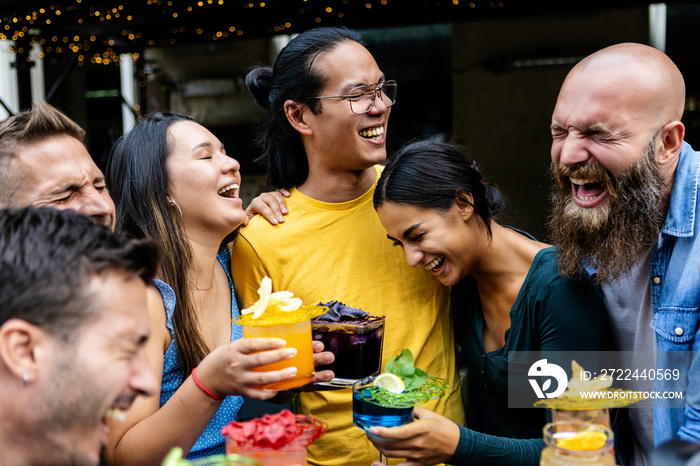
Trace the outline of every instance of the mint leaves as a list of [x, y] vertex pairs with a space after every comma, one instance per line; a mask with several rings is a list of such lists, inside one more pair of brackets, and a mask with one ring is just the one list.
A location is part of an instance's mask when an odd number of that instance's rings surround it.
[[412, 352], [408, 349], [403, 349], [400, 355], [394, 357], [385, 365], [385, 372], [390, 372], [402, 379], [405, 386], [405, 390], [408, 391], [422, 387], [428, 381], [428, 374], [422, 369], [414, 367], [414, 358]]
[[392, 373], [401, 379], [406, 389], [401, 394], [395, 394], [380, 386], [371, 386], [373, 400], [366, 400], [381, 406], [396, 408], [401, 407], [408, 407], [423, 404], [432, 399], [443, 397], [448, 386], [447, 380], [437, 377], [428, 375], [425, 371], [414, 366], [414, 357], [410, 350], [404, 349], [401, 353], [390, 360], [385, 366], [385, 372]]

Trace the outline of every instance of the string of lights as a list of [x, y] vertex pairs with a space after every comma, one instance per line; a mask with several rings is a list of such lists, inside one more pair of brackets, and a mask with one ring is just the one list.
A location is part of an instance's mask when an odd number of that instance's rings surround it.
[[237, 0], [90, 0], [54, 1], [23, 0], [15, 2], [15, 8], [0, 6], [0, 40], [15, 42], [13, 50], [20, 54], [35, 43], [41, 44], [43, 59], [66, 61], [75, 54], [80, 64], [87, 62], [107, 65], [119, 63], [119, 54], [130, 53], [137, 61], [145, 47], [164, 46], [202, 42], [254, 38], [278, 34], [299, 32], [315, 26], [344, 24], [353, 27], [382, 27], [427, 21], [436, 16], [454, 19], [471, 12], [486, 12], [505, 8], [504, 1], [425, 0], [275, 0], [250, 2]]
[[297, 33], [317, 26], [342, 25], [358, 29], [476, 20], [515, 15], [570, 12], [577, 14], [595, 9], [644, 4], [644, 0], [590, 0], [583, 2], [563, 2], [559, 0], [258, 0], [254, 1], [240, 0], [5, 0], [0, 3], [0, 40], [15, 42], [13, 50], [20, 55], [37, 43], [41, 46], [42, 56], [52, 61], [66, 62], [76, 55], [80, 65], [87, 62], [106, 65], [118, 64], [120, 54], [129, 53], [138, 61], [145, 48], [207, 42], [250, 39], [282, 34]]

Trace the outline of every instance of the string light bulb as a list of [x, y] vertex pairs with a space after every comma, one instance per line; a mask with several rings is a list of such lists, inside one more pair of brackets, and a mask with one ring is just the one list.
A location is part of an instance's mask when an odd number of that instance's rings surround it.
[[[416, 6], [422, 2], [399, 0], [365, 0], [361, 2], [346, 0], [295, 0], [300, 8], [281, 7], [266, 0], [244, 0], [239, 3], [228, 0], [153, 0], [134, 2], [102, 0], [91, 2], [80, 0], [48, 0], [44, 5], [23, 9], [17, 6], [11, 15], [0, 13], [0, 39], [42, 44], [44, 55], [66, 61], [72, 53], [83, 57], [82, 62], [92, 62], [98, 60], [92, 53], [101, 53], [108, 47], [118, 47], [120, 53], [136, 53], [146, 47], [251, 38], [280, 33], [289, 34], [320, 25], [344, 24], [355, 28], [369, 13], [374, 21], [385, 12], [388, 17], [393, 17], [409, 2], [413, 8], [443, 9], [446, 18], [455, 18], [450, 8], [464, 11], [503, 8], [505, 3], [517, 3], [517, 0], [433, 0], [421, 3], [427, 7]], [[119, 62], [118, 57], [102, 56], [99, 63], [115, 64]], [[68, 32], [76, 30], [71, 25], [80, 25], [79, 32]], [[47, 42], [55, 44], [52, 48], [46, 46]], [[241, 23], [246, 25], [245, 31], [240, 28]], [[89, 54], [83, 55], [89, 48], [93, 49]], [[28, 32], [31, 26], [37, 32]]]

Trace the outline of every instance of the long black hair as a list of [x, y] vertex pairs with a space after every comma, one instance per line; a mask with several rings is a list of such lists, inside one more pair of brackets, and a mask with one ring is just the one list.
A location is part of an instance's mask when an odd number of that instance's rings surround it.
[[452, 144], [429, 140], [411, 142], [402, 147], [389, 161], [378, 182], [373, 199], [375, 209], [387, 201], [446, 212], [452, 207], [456, 197], [460, 197], [465, 200], [464, 194], [471, 194], [474, 211], [481, 219], [490, 237], [491, 235], [490, 221], [504, 208], [504, 199], [499, 190], [484, 180], [476, 163], [467, 156], [464, 151]]
[[306, 104], [314, 114], [320, 113], [321, 105], [319, 101], [308, 97], [317, 95], [326, 85], [328, 78], [319, 73], [314, 64], [317, 57], [322, 53], [330, 51], [343, 42], [352, 41], [363, 44], [358, 33], [344, 27], [323, 27], [307, 31], [294, 38], [280, 51], [273, 68], [262, 66], [252, 69], [246, 77], [246, 85], [257, 104], [267, 110], [267, 117], [255, 140], [262, 154], [256, 161], [263, 164], [267, 172], [266, 189], [289, 188], [302, 183], [308, 176], [308, 162], [300, 136], [287, 120], [283, 106], [287, 100]]
[[163, 259], [159, 271], [159, 278], [169, 284], [175, 293], [176, 301], [173, 323], [179, 359], [185, 377], [210, 352], [201, 334], [188, 280], [191, 271], [192, 251], [182, 229], [182, 217], [180, 211], [169, 203], [169, 174], [166, 162], [173, 149], [169, 131], [170, 126], [181, 121], [197, 122], [187, 116], [170, 113], [154, 113], [146, 116], [116, 142], [110, 154], [106, 175], [107, 185], [116, 207], [116, 230], [138, 238], [149, 238], [157, 244]]

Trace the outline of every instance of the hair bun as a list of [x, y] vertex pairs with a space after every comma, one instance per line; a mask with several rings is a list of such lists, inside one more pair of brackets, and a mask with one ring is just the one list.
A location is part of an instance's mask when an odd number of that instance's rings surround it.
[[270, 96], [272, 85], [272, 68], [263, 66], [252, 69], [247, 75], [245, 81], [246, 86], [249, 92], [254, 99], [256, 103], [266, 109], [270, 109]]
[[486, 181], [485, 184], [486, 195], [488, 202], [488, 207], [490, 211], [492, 216], [495, 217], [506, 209], [506, 202], [504, 197], [500, 190]]

